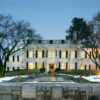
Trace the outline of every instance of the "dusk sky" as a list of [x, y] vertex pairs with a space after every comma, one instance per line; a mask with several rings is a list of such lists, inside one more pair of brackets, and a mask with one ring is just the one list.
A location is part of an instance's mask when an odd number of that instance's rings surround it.
[[38, 32], [35, 32], [39, 34], [45, 39], [65, 39], [66, 34], [65, 31], [70, 25], [73, 18], [74, 17], [81, 17], [88, 21], [89, 20], [91, 20], [94, 15], [98, 12], [100, 11], [100, 0], [0, 0], [0, 14], [5, 14], [5, 15], [9, 14], [12, 15], [14, 20], [24, 20], [30, 22], [32, 27], [33, 28]]

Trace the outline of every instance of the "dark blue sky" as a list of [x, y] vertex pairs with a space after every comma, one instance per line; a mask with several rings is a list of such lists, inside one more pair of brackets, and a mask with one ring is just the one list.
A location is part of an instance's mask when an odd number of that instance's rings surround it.
[[98, 12], [100, 11], [100, 0], [0, 0], [0, 13], [3, 14], [9, 14], [13, 16], [13, 19], [18, 20], [24, 20], [30, 22], [32, 26], [37, 32], [39, 34], [45, 39], [65, 39], [66, 32], [65, 34], [66, 27], [67, 29], [71, 23], [71, 21], [73, 18], [74, 17], [81, 17], [85, 19], [86, 20], [91, 20], [94, 15]]

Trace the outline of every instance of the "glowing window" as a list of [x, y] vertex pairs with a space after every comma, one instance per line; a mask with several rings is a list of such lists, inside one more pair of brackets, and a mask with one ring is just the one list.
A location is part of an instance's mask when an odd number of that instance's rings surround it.
[[65, 67], [65, 64], [63, 63], [61, 63], [61, 69], [63, 70], [67, 69]]
[[64, 51], [62, 51], [62, 56], [60, 57], [65, 58], [66, 58], [66, 52]]
[[33, 69], [33, 63], [28, 63], [28, 69]]
[[73, 63], [70, 64], [70, 68], [71, 70], [75, 69], [75, 64]]
[[9, 61], [13, 61], [13, 56], [9, 56]]
[[23, 46], [20, 46], [20, 51], [22, 51], [23, 50]]
[[9, 50], [13, 49], [12, 48], [12, 46], [9, 46]]
[[13, 67], [9, 67], [9, 71], [13, 71]]
[[55, 51], [48, 51], [48, 57], [50, 58], [54, 58], [55, 56]]
[[19, 67], [19, 69], [26, 69], [23, 67]]
[[17, 49], [17, 45], [15, 48], [15, 52]]
[[23, 62], [23, 57], [21, 55], [19, 58], [20, 63], [22, 60]]
[[38, 58], [42, 58], [42, 51], [38, 51]]
[[95, 70], [95, 68], [96, 70], [95, 65], [91, 65], [91, 70]]
[[37, 69], [41, 69], [42, 67], [42, 62], [39, 62], [37, 67], [39, 68]]
[[80, 53], [81, 58], [85, 58], [85, 53], [86, 52], [82, 51]]
[[29, 51], [29, 58], [32, 58], [33, 56], [33, 51]]
[[71, 58], [75, 58], [75, 51], [72, 50], [71, 53]]
[[85, 68], [84, 64], [83, 66], [82, 64], [80, 67], [80, 70], [84, 70]]

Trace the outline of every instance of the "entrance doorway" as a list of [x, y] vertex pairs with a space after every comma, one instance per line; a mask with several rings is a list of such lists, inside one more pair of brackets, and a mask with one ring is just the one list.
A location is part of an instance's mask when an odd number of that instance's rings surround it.
[[49, 64], [49, 71], [54, 72], [54, 64]]

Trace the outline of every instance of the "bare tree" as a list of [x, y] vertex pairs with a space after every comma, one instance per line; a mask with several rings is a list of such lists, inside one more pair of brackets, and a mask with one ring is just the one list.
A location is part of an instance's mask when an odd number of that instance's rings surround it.
[[[14, 21], [10, 15], [4, 16], [5, 15], [0, 15], [0, 72], [3, 77], [5, 74], [6, 68], [6, 64], [9, 58], [9, 56], [18, 51], [21, 49], [24, 49], [28, 44], [33, 43], [31, 42], [38, 39], [42, 39], [41, 38], [39, 35], [35, 34], [35, 30], [31, 28], [29, 23], [28, 22], [20, 21]], [[23, 45], [23, 48], [18, 48], [16, 51], [15, 48], [16, 46], [21, 45], [19, 44]], [[9, 46], [12, 46], [11, 50], [10, 48], [9, 50]]]
[[87, 52], [87, 53], [89, 57], [97, 67], [100, 71], [100, 13], [97, 13], [97, 15], [93, 17], [93, 20], [89, 22], [90, 32], [91, 30], [91, 36], [90, 34], [89, 39], [90, 40], [86, 41], [86, 44], [84, 44], [85, 49], [83, 50], [87, 51], [87, 49], [90, 49], [91, 53]]

